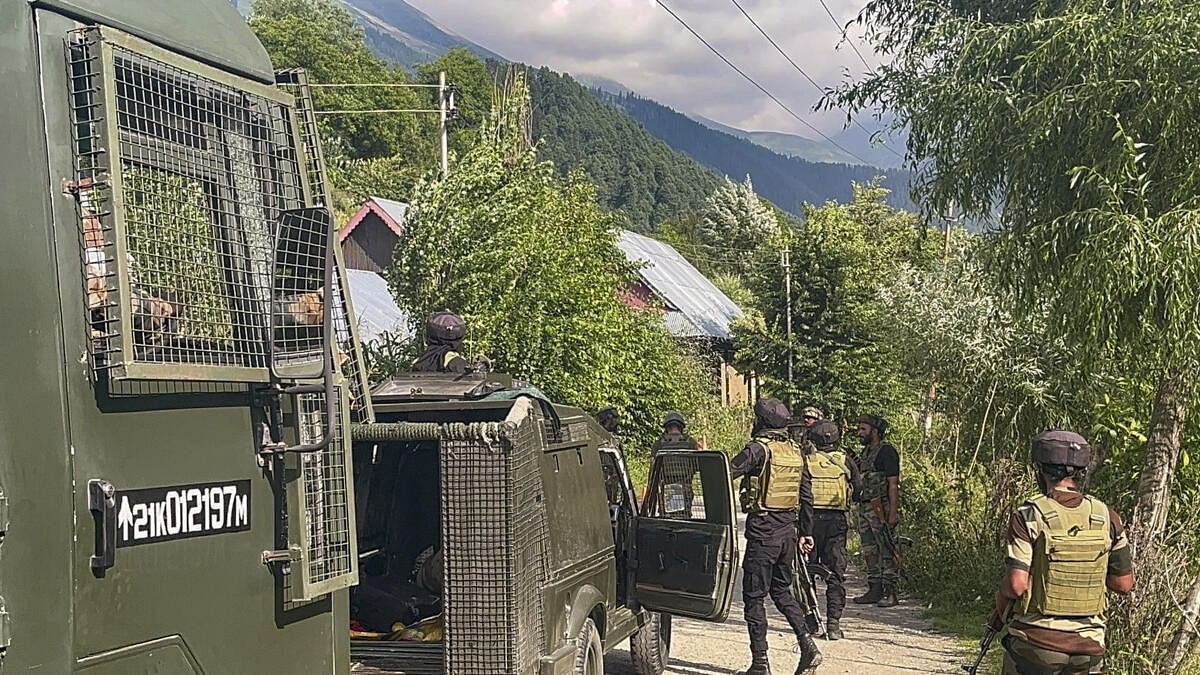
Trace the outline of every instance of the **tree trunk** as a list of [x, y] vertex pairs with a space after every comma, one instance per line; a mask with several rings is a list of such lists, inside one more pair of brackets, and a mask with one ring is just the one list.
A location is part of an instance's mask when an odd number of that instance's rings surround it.
[[932, 428], [934, 409], [936, 403], [937, 393], [937, 387], [936, 382], [931, 381], [927, 390], [922, 417], [922, 425], [923, 441], [928, 441]]
[[1170, 504], [1170, 496], [1175, 470], [1181, 451], [1181, 439], [1189, 398], [1190, 383], [1184, 370], [1177, 368], [1164, 369], [1160, 379], [1150, 421], [1144, 464], [1137, 487], [1137, 496], [1130, 528], [1135, 555], [1140, 556], [1153, 546], [1153, 542], [1165, 530]]
[[1176, 630], [1166, 654], [1163, 671], [1164, 675], [1178, 673], [1196, 643], [1197, 636], [1200, 631], [1200, 574], [1195, 580], [1185, 601], [1182, 608], [1183, 612], [1179, 626]]

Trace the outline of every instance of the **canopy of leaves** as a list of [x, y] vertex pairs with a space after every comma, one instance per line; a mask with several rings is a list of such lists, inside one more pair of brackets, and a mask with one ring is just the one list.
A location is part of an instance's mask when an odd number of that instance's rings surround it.
[[461, 313], [469, 324], [469, 349], [493, 357], [499, 369], [529, 380], [558, 400], [591, 409], [613, 404], [627, 411], [626, 422], [645, 439], [653, 432], [663, 411], [671, 409], [696, 410], [707, 392], [702, 373], [665, 330], [656, 313], [632, 309], [623, 302], [621, 293], [633, 279], [633, 270], [616, 245], [616, 220], [598, 206], [595, 189], [577, 172], [560, 178], [551, 163], [539, 162], [530, 146], [516, 153], [512, 129], [495, 129], [501, 120], [521, 119], [512, 109], [527, 102], [519, 85], [510, 101], [495, 113], [490, 130], [486, 123], [480, 144], [465, 154], [447, 180], [427, 180], [418, 185], [412, 200], [408, 229], [399, 244], [389, 277], [400, 304], [418, 318], [443, 307]]
[[930, 3], [923, 0], [873, 0], [860, 16], [875, 44], [895, 60], [871, 76], [836, 93], [832, 100], [853, 107], [879, 107], [896, 114], [896, 123], [909, 129], [909, 157], [918, 167], [915, 192], [930, 212], [944, 212], [951, 202], [980, 217], [1000, 207], [995, 267], [1027, 307], [1041, 307], [1040, 298], [1049, 298], [1051, 326], [1084, 345], [1122, 345], [1130, 350], [1194, 358], [1200, 330], [1200, 256], [1196, 255], [1200, 242], [1200, 95], [1200, 7], [1190, 0], [1081, 0]]

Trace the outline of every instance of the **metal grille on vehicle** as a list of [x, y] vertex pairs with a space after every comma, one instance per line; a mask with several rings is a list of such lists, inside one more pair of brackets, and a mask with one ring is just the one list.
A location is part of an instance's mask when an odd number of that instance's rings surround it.
[[[293, 578], [293, 600], [309, 600], [357, 583], [357, 544], [354, 509], [353, 481], [351, 476], [348, 431], [344, 395], [339, 388], [332, 394], [338, 403], [330, 443], [324, 450], [299, 455], [299, 508], [292, 510], [294, 527], [288, 529], [299, 534], [300, 562], [290, 570], [294, 578], [299, 570], [298, 585]], [[311, 443], [320, 439], [324, 433], [326, 409], [324, 395], [306, 394], [297, 397], [300, 443]]]
[[116, 379], [194, 379], [253, 382], [267, 380], [266, 316], [275, 308], [301, 326], [320, 315], [320, 288], [298, 288], [290, 297], [276, 297], [271, 287], [273, 242], [279, 213], [308, 204], [305, 160], [296, 140], [291, 96], [273, 88], [237, 78], [106, 28], [90, 28], [70, 33], [67, 43], [77, 174], [73, 185], [80, 211], [87, 320], [91, 333], [93, 365]]
[[537, 422], [530, 417], [513, 432], [495, 436], [484, 434], [473, 440], [443, 440], [441, 451], [443, 547], [445, 558], [445, 673], [521, 674], [535, 672], [544, 636], [541, 592], [546, 579], [546, 524], [539, 464], [540, 436]]

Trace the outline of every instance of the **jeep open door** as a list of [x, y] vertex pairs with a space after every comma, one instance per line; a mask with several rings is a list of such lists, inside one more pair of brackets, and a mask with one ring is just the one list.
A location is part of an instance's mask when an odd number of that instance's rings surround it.
[[723, 453], [711, 451], [663, 451], [654, 457], [647, 494], [635, 526], [635, 597], [640, 604], [649, 609], [702, 620], [723, 621], [727, 616], [739, 564], [737, 525], [728, 460]]

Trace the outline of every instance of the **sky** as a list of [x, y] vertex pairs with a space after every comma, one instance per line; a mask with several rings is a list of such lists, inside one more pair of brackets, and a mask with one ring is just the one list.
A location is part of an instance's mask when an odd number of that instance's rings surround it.
[[[785, 131], [816, 139], [816, 135], [734, 72], [652, 0], [406, 0], [446, 28], [509, 59], [579, 75], [603, 76], [674, 108], [747, 130]], [[811, 124], [832, 137], [842, 130], [846, 115], [839, 112], [812, 112], [820, 94], [746, 19], [731, 0], [663, 0], [722, 53]], [[824, 0], [837, 20], [836, 25], [818, 0], [738, 0], [742, 6], [802, 69], [821, 85], [830, 86], [867, 71], [861, 59], [843, 39], [841, 26], [854, 18], [866, 0]], [[873, 66], [879, 60], [862, 38], [861, 29], [851, 27], [848, 38]], [[858, 120], [869, 128], [876, 128], [868, 115]]]

